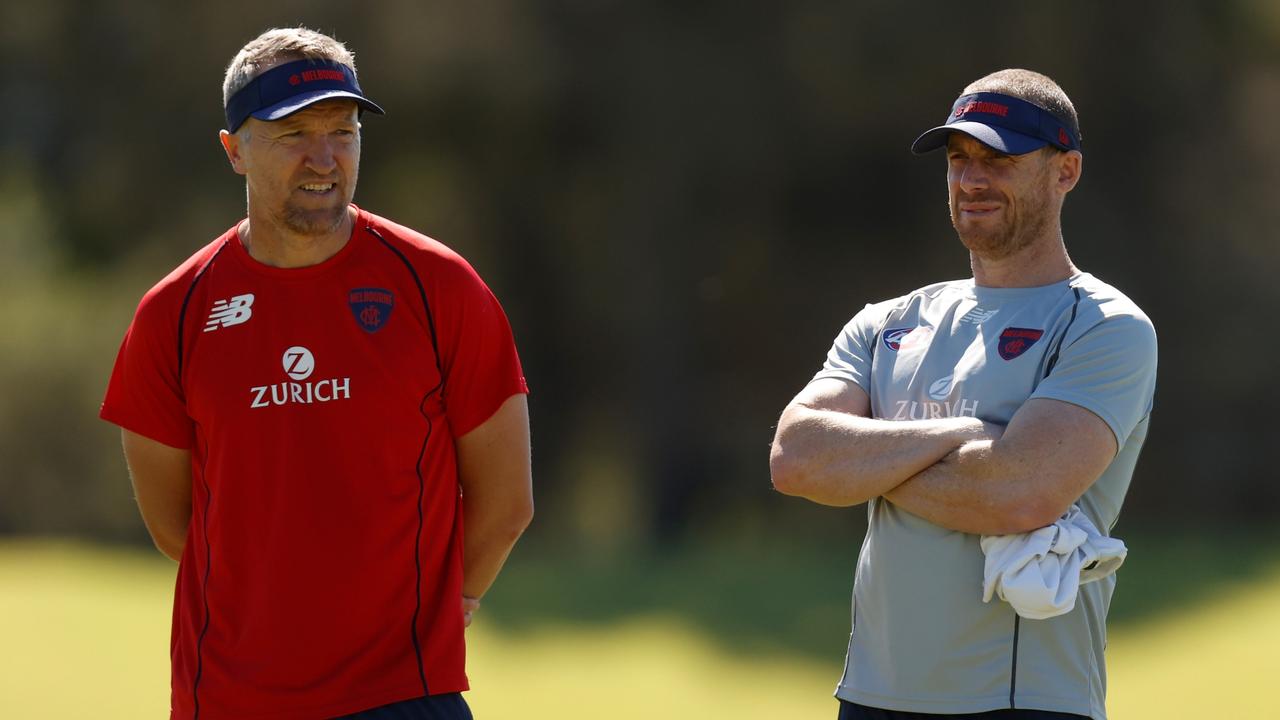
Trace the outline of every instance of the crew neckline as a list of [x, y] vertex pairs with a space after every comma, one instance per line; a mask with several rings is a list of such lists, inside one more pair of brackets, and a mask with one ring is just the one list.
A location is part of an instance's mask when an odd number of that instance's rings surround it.
[[996, 301], [1024, 297], [1044, 293], [1065, 291], [1090, 275], [1086, 272], [1081, 271], [1063, 280], [1045, 285], [1026, 287], [997, 287], [977, 285], [973, 278], [968, 279], [969, 286], [968, 291], [975, 299], [980, 300]]
[[365, 212], [353, 203], [349, 205], [356, 213], [348, 240], [335, 254], [317, 264], [299, 267], [284, 268], [268, 265], [253, 258], [244, 244], [239, 229], [240, 221], [233, 228], [229, 244], [233, 254], [241, 264], [251, 271], [259, 274], [286, 279], [300, 279], [313, 277], [324, 273], [342, 264], [355, 249], [359, 241], [359, 230], [366, 225]]

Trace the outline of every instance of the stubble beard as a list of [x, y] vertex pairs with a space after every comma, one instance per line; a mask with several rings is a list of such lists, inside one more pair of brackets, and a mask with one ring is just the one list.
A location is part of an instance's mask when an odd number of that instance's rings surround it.
[[335, 191], [339, 196], [331, 207], [307, 207], [288, 198], [284, 202], [280, 221], [287, 230], [300, 236], [319, 237], [334, 233], [340, 228], [347, 215], [348, 208], [353, 198], [358, 173], [353, 172], [348, 174], [340, 174], [335, 180]]
[[346, 216], [349, 199], [337, 206], [317, 209], [313, 208], [306, 208], [287, 202], [284, 207], [282, 221], [285, 227], [293, 233], [304, 236], [321, 236], [333, 233], [338, 230]]
[[[998, 227], [989, 229], [961, 228], [955, 201], [951, 201], [951, 216], [953, 227], [963, 245], [972, 253], [984, 259], [997, 260], [1012, 256], [1034, 243], [1048, 228], [1050, 221], [1050, 200], [1047, 192], [1039, 192], [1019, 198], [1016, 205], [1005, 202], [1001, 204], [1006, 221]], [[968, 198], [975, 201], [981, 198]]]

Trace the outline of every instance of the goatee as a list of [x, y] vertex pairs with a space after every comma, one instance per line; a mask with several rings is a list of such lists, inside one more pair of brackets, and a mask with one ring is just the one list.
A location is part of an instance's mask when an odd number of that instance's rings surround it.
[[[1002, 204], [1005, 222], [998, 227], [987, 229], [968, 228], [962, 229], [954, 206], [951, 213], [953, 227], [962, 243], [968, 250], [981, 257], [991, 259], [1000, 259], [1014, 255], [1031, 244], [1047, 230], [1051, 220], [1050, 201], [1047, 193], [1021, 198], [1016, 207], [1006, 203]], [[979, 197], [971, 199], [979, 202]]]
[[347, 213], [347, 209], [345, 205], [338, 207], [318, 209], [304, 209], [287, 203], [284, 209], [283, 223], [291, 231], [297, 234], [307, 236], [319, 236], [333, 233], [339, 228]]

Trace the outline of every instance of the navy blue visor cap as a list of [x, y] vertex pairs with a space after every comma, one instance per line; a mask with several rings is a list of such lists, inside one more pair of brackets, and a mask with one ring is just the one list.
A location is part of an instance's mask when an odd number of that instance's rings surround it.
[[956, 101], [946, 122], [921, 134], [910, 147], [914, 154], [923, 154], [945, 146], [950, 132], [962, 132], [1000, 152], [1011, 155], [1020, 155], [1051, 145], [1061, 150], [1080, 150], [1080, 139], [1070, 128], [1048, 111], [1034, 104], [1018, 98], [998, 93], [982, 92], [960, 96]]
[[386, 114], [382, 108], [364, 96], [352, 68], [336, 61], [317, 59], [304, 59], [283, 64], [260, 74], [230, 98], [225, 109], [227, 131], [234, 132], [250, 117], [266, 121], [278, 120], [317, 102], [330, 99], [352, 99], [362, 109], [379, 114]]

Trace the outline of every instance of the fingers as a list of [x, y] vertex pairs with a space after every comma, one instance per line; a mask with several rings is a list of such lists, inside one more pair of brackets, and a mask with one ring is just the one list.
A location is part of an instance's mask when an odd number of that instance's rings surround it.
[[463, 596], [461, 605], [463, 614], [464, 627], [469, 627], [473, 618], [473, 614], [480, 608], [480, 599], [467, 596]]

